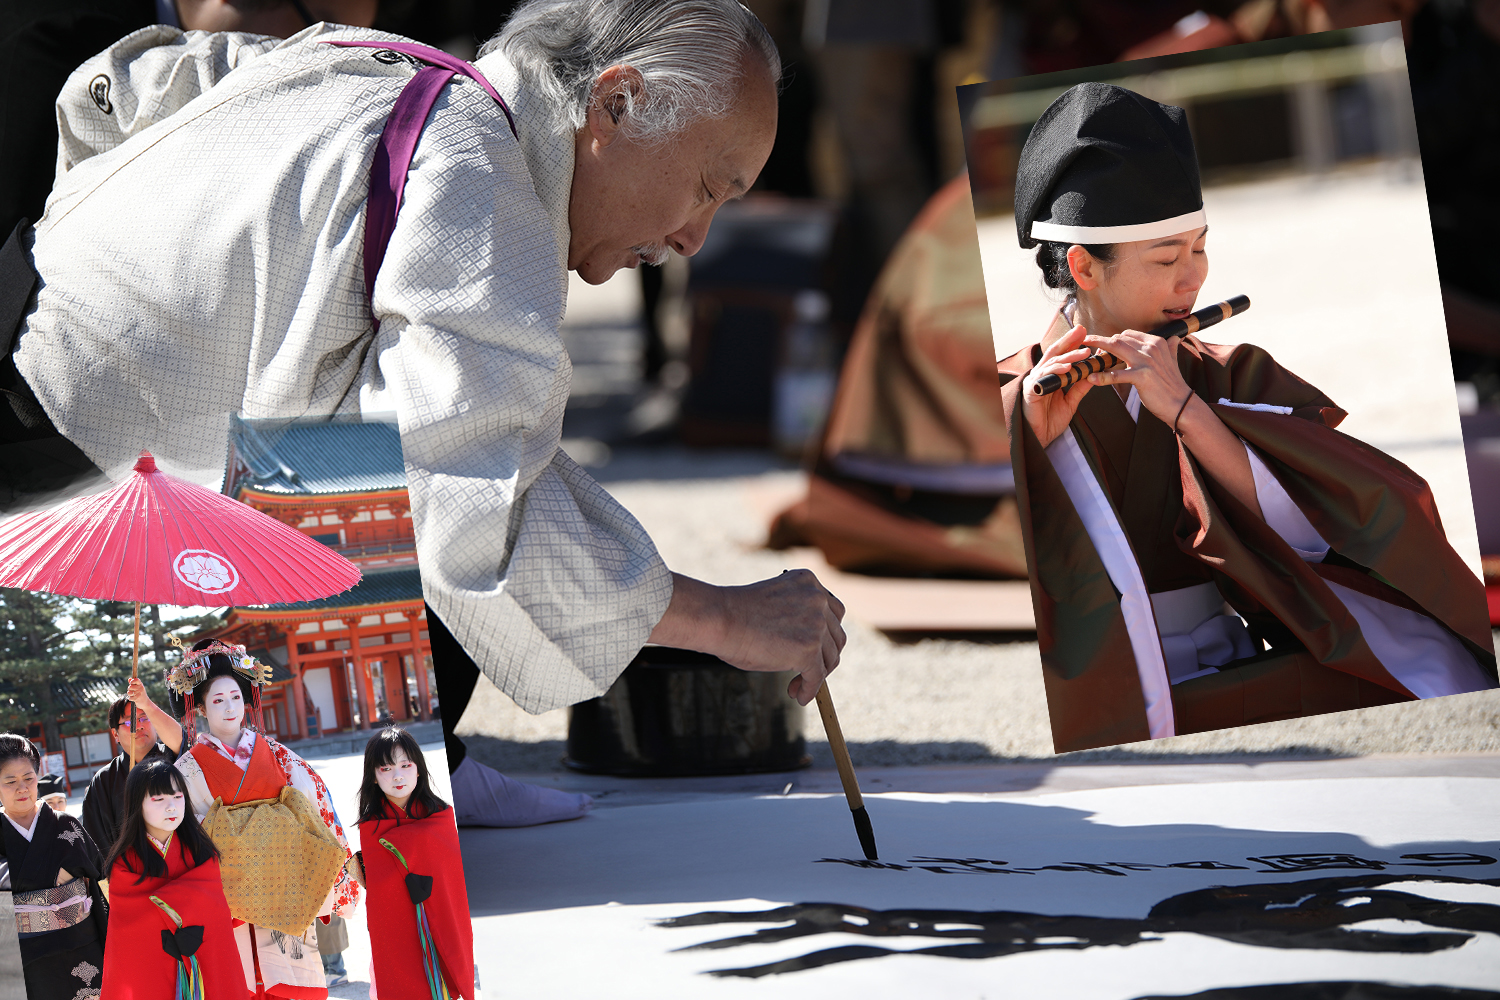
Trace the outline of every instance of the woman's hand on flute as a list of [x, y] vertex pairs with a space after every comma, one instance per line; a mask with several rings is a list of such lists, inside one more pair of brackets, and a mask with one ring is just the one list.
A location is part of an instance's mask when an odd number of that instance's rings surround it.
[[1242, 441], [1222, 423], [1211, 407], [1187, 386], [1177, 362], [1178, 337], [1165, 339], [1129, 329], [1113, 337], [1086, 337], [1085, 342], [1116, 355], [1129, 366], [1090, 375], [1087, 381], [1100, 385], [1130, 384], [1135, 387], [1144, 408], [1179, 433], [1184, 446], [1197, 459], [1203, 470], [1256, 514], [1263, 517], [1249, 462]]
[[1067, 427], [1071, 421], [1083, 396], [1091, 389], [1089, 380], [1081, 380], [1066, 389], [1042, 395], [1036, 394], [1033, 388], [1037, 381], [1049, 374], [1064, 375], [1072, 364], [1086, 359], [1094, 352], [1083, 345], [1087, 339], [1085, 327], [1078, 325], [1045, 348], [1041, 359], [1023, 379], [1021, 391], [1024, 417], [1043, 447], [1050, 445]]
[[1178, 338], [1166, 339], [1138, 331], [1126, 330], [1112, 337], [1086, 336], [1082, 342], [1095, 349], [1110, 352], [1127, 366], [1089, 375], [1086, 380], [1094, 385], [1109, 386], [1125, 384], [1134, 386], [1144, 407], [1170, 427], [1190, 390], [1183, 378], [1177, 362]]

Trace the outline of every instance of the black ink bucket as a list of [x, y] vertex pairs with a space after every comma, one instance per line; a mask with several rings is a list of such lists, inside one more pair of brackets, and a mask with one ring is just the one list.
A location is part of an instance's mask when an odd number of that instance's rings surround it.
[[792, 672], [766, 673], [741, 671], [708, 654], [665, 647], [645, 647], [604, 696], [572, 706], [564, 764], [578, 771], [626, 776], [700, 776], [786, 771], [809, 766], [804, 737], [804, 709], [785, 693]]

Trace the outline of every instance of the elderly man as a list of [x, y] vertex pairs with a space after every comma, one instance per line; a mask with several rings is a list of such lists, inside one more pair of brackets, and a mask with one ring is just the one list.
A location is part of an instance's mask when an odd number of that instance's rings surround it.
[[[27, 247], [40, 281], [19, 325], [11, 393], [33, 396], [50, 434], [108, 473], [127, 468], [143, 446], [176, 470], [218, 470], [231, 410], [262, 418], [394, 411], [399, 419], [426, 599], [478, 666], [527, 711], [540, 712], [601, 694], [646, 640], [710, 652], [745, 670], [797, 670], [789, 692], [805, 705], [839, 660], [843, 607], [805, 570], [742, 587], [716, 587], [668, 572], [640, 525], [558, 448], [571, 370], [559, 336], [569, 269], [598, 284], [622, 268], [699, 250], [717, 208], [750, 189], [774, 142], [779, 57], [760, 23], [734, 0], [537, 0], [520, 9], [476, 62], [507, 108], [463, 77], [444, 89], [421, 133], [383, 263], [367, 289], [363, 250], [371, 161], [395, 100], [419, 66], [403, 53], [323, 43], [398, 39], [368, 31], [317, 25], [284, 42], [235, 36], [139, 32], [73, 75], [60, 100], [65, 168]], [[88, 95], [98, 75], [111, 81], [109, 109]]]

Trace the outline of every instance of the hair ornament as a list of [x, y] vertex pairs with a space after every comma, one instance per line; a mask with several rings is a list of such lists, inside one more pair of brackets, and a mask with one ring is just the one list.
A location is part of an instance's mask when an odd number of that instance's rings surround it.
[[181, 696], [190, 695], [194, 688], [205, 679], [209, 669], [208, 657], [218, 654], [228, 657], [234, 671], [247, 679], [255, 688], [269, 683], [273, 670], [272, 665], [258, 662], [249, 655], [245, 646], [227, 644], [215, 638], [203, 649], [193, 650], [177, 636], [171, 636], [171, 642], [182, 651], [182, 658], [177, 666], [167, 671], [165, 681], [169, 688]]

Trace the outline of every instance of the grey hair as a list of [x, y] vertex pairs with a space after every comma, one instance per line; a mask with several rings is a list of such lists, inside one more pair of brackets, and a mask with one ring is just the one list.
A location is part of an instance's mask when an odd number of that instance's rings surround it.
[[648, 147], [667, 143], [700, 118], [723, 118], [732, 113], [746, 58], [762, 58], [778, 88], [782, 69], [778, 50], [760, 20], [737, 0], [532, 0], [517, 10], [498, 34], [481, 48], [480, 56], [499, 50], [531, 86], [536, 87], [559, 113], [558, 129], [578, 130], [586, 124], [594, 81], [605, 70], [616, 65], [630, 66], [642, 75], [645, 93], [639, 101], [628, 90], [624, 94], [624, 135]]

